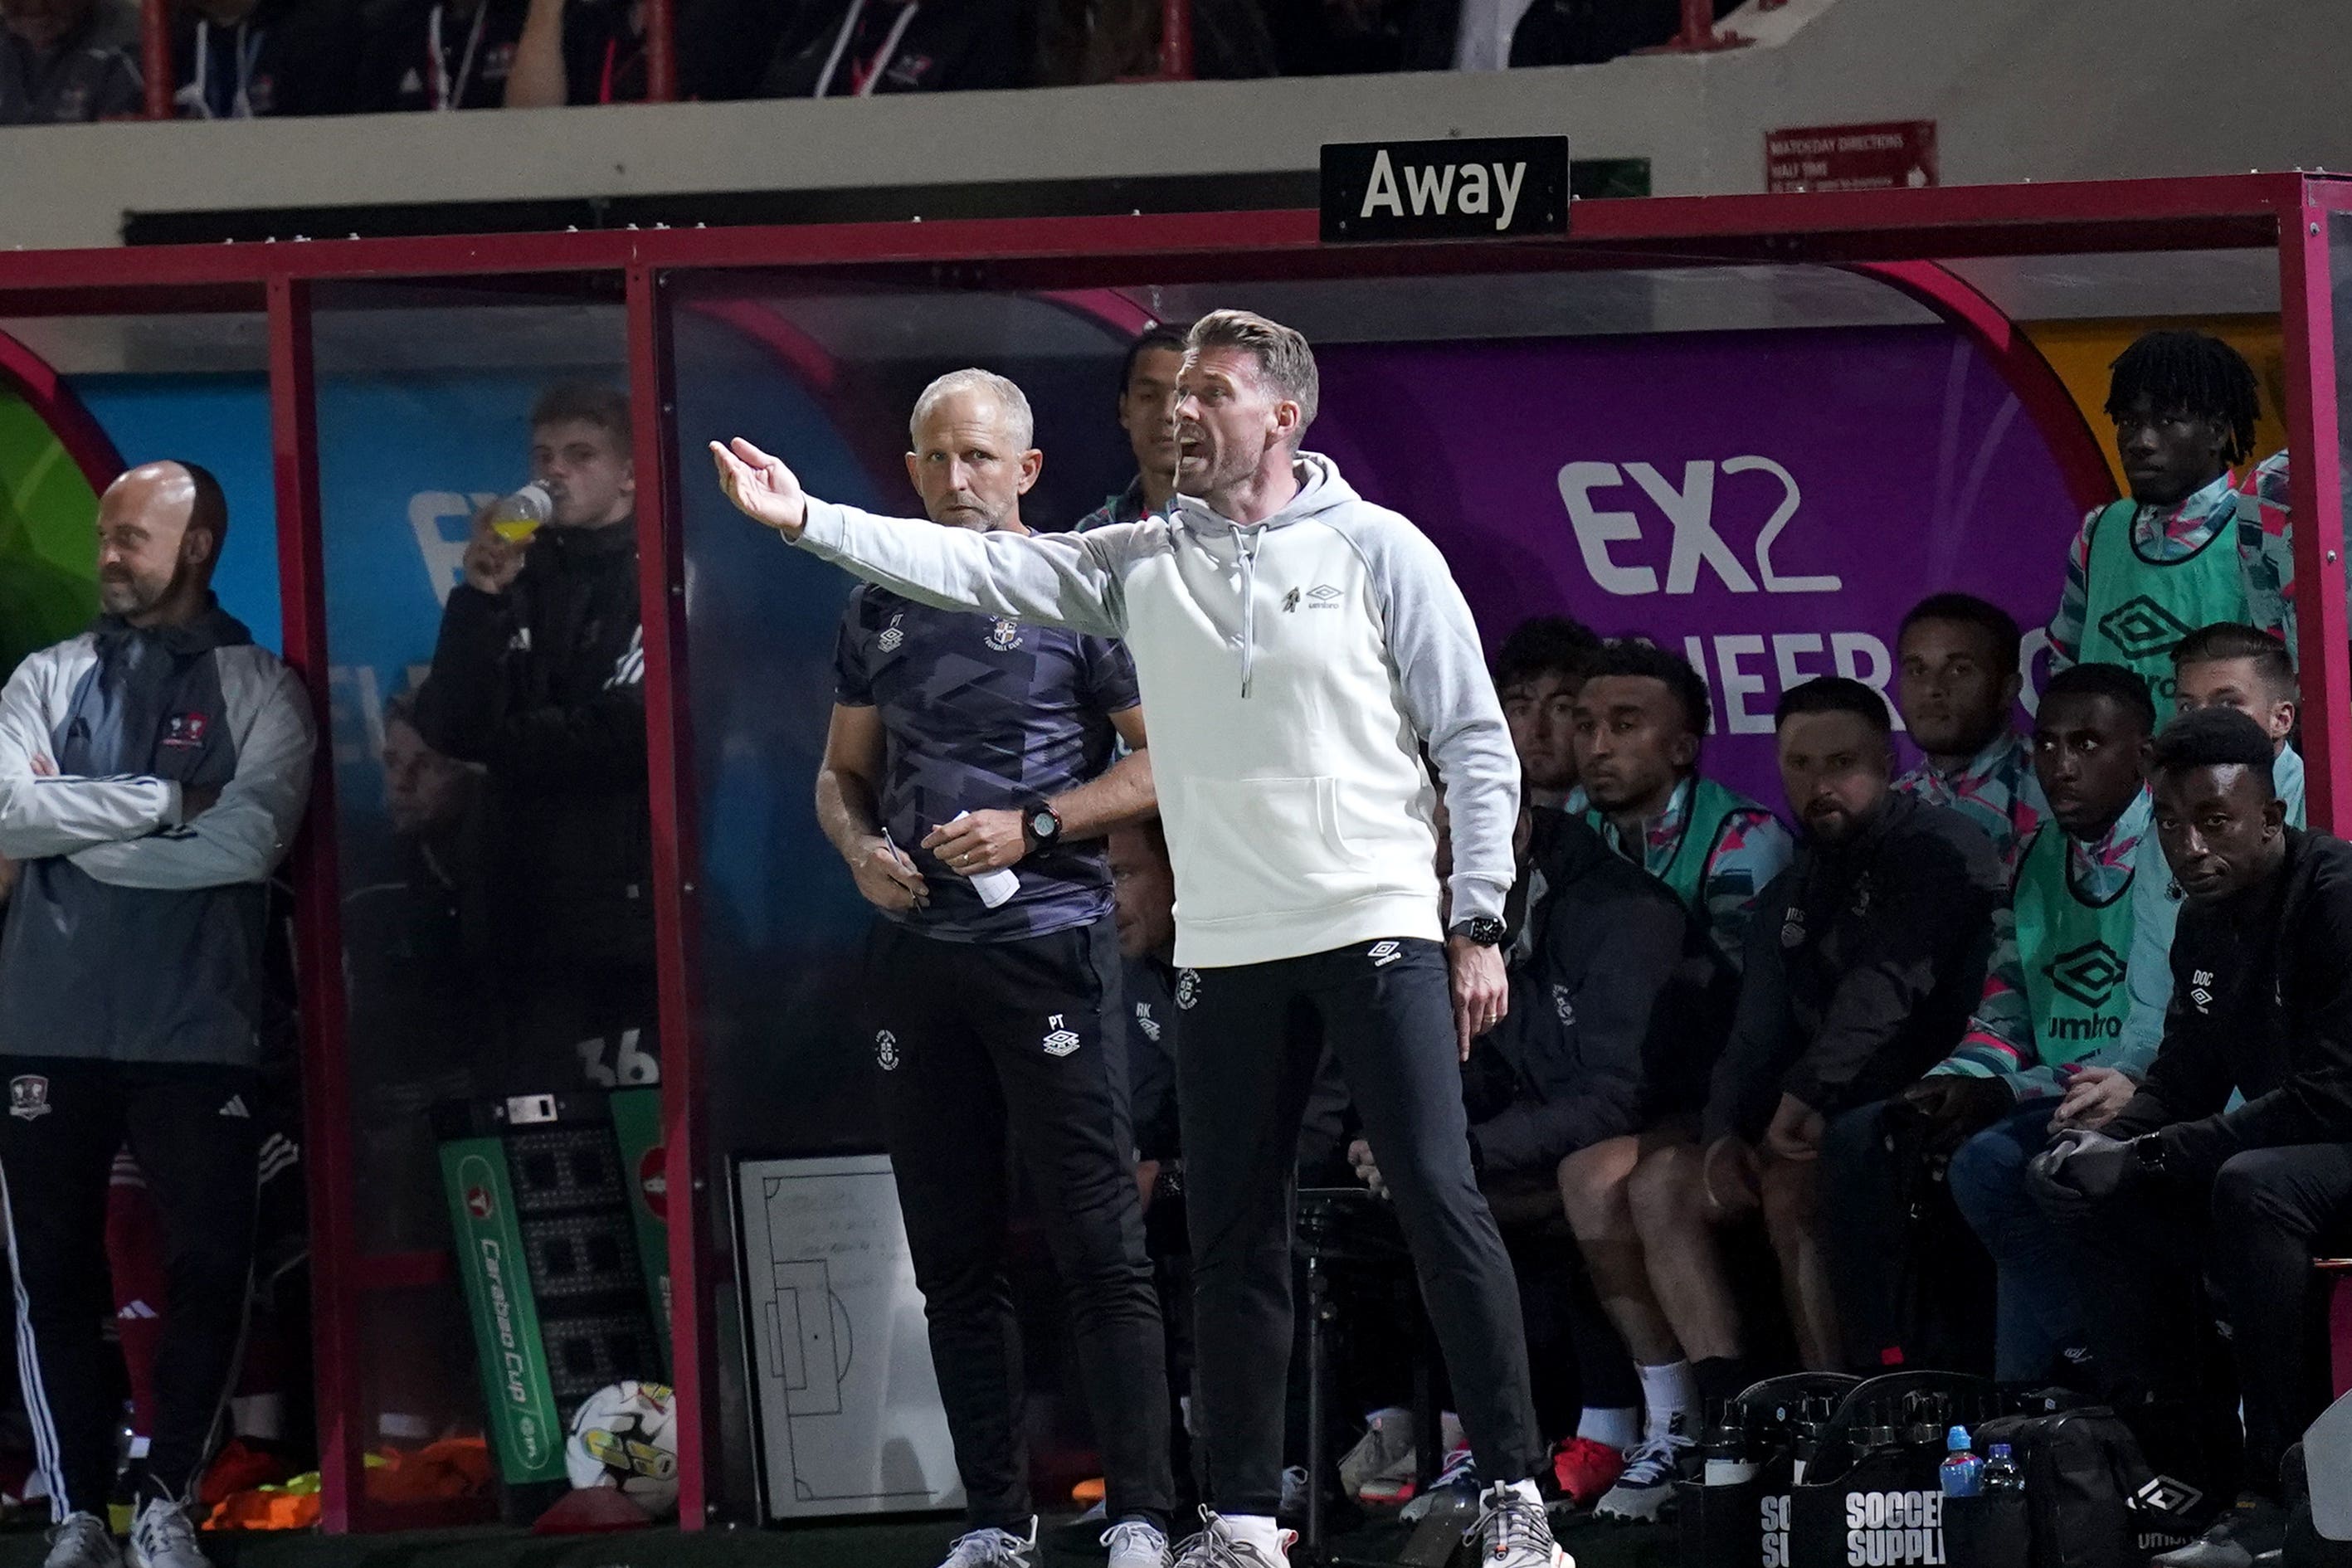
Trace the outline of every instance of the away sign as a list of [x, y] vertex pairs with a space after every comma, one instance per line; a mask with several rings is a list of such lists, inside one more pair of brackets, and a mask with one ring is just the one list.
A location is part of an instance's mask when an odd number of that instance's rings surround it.
[[1565, 236], [1570, 228], [1570, 157], [1565, 136], [1326, 144], [1320, 151], [1320, 237], [1326, 243], [1421, 239], [1509, 238]]

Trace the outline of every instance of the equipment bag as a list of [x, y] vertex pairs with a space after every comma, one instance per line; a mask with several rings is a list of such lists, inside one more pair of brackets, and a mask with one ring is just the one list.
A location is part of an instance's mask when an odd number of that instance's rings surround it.
[[[2179, 1518], [2188, 1503], [2151, 1470], [2130, 1427], [2105, 1405], [2045, 1415], [2005, 1416], [1984, 1423], [1972, 1431], [1977, 1451], [1989, 1453], [1993, 1443], [2008, 1443], [2025, 1479], [2024, 1498], [2033, 1568], [2132, 1568], [2150, 1555], [2185, 1544], [2196, 1533]], [[1962, 1568], [1995, 1568], [2016, 1558], [1956, 1556], [1952, 1562]]]

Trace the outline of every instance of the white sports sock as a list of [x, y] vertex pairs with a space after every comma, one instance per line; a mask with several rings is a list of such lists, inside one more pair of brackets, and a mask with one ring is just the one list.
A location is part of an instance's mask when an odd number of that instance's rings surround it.
[[1541, 1507], [1543, 1500], [1538, 1481], [1528, 1478], [1511, 1484], [1510, 1489], [1525, 1500]]
[[1284, 1533], [1276, 1519], [1270, 1517], [1225, 1514], [1219, 1516], [1228, 1530], [1236, 1539], [1256, 1550], [1270, 1563], [1284, 1562]]
[[1643, 1391], [1646, 1408], [1645, 1437], [1655, 1438], [1668, 1432], [1673, 1415], [1682, 1415], [1684, 1434], [1694, 1436], [1700, 1395], [1691, 1365], [1685, 1359], [1664, 1365], [1637, 1367]]
[[1626, 1449], [1637, 1446], [1643, 1436], [1643, 1411], [1636, 1407], [1602, 1408], [1587, 1406], [1582, 1410], [1575, 1436], [1617, 1449]]

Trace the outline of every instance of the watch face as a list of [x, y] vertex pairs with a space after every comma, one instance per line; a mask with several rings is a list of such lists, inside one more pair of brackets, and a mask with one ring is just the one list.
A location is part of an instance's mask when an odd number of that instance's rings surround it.
[[1050, 839], [1057, 835], [1059, 827], [1058, 819], [1050, 812], [1042, 810], [1032, 814], [1029, 822], [1030, 832], [1033, 837], [1041, 840]]

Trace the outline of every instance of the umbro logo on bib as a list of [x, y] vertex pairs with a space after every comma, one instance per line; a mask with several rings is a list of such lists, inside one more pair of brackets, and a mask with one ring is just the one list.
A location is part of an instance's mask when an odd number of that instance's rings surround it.
[[2129, 658], [2138, 658], [2168, 652], [2192, 630], [2148, 595], [2141, 595], [2129, 599], [2108, 613], [2098, 624], [2098, 631]]
[[2044, 973], [2061, 993], [2084, 1006], [2095, 1009], [2104, 1006], [2125, 976], [2125, 966], [2119, 956], [2105, 942], [2095, 939], [2062, 954], [2044, 966]]

